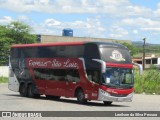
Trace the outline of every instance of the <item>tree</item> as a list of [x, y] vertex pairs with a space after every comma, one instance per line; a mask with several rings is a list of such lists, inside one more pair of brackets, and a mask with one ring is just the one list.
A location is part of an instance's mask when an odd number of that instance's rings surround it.
[[119, 43], [127, 47], [130, 51], [131, 56], [133, 56], [138, 53], [138, 48], [133, 45], [126, 42], [122, 42], [124, 43], [117, 41], [115, 42], [118, 43]]
[[10, 30], [5, 27], [7, 26], [0, 26], [0, 65], [5, 65], [8, 61], [8, 57], [10, 44], [14, 41], [10, 38], [8, 36], [7, 38], [9, 31]]
[[124, 42], [125, 43], [120, 43], [127, 47], [130, 51], [131, 56], [135, 55], [136, 53], [137, 55], [138, 49], [136, 47], [131, 44]]
[[13, 44], [19, 44], [34, 43], [36, 40], [36, 35], [34, 35], [30, 34], [31, 30], [30, 26], [23, 24], [25, 23], [17, 22], [13, 22], [8, 25], [0, 25], [0, 65], [4, 65], [8, 64], [8, 59], [10, 47]]
[[22, 44], [30, 43], [34, 43], [36, 40], [36, 36], [32, 34], [29, 33], [32, 31], [32, 28], [29, 26], [23, 23], [19, 22], [11, 22], [10, 24], [6, 26], [9, 30], [10, 31], [8, 35], [8, 37], [13, 39], [15, 45], [16, 44], [20, 44], [24, 43]]

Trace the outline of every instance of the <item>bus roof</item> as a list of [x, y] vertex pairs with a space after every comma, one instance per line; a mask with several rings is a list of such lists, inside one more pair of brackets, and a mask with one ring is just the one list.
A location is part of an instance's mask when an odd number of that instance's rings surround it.
[[56, 42], [54, 43], [40, 43], [26, 44], [17, 44], [10, 46], [13, 48], [17, 48], [30, 47], [37, 47], [50, 46], [62, 46], [75, 45], [81, 45], [85, 43], [83, 42]]
[[106, 42], [92, 42], [98, 45], [100, 47], [109, 47], [109, 46], [121, 48], [127, 48], [127, 47], [123, 45], [118, 43]]
[[98, 45], [100, 47], [111, 46], [123, 48], [127, 48], [126, 47], [122, 45], [117, 43], [105, 42], [86, 42], [80, 41], [82, 42], [61, 42], [47, 43], [40, 43], [26, 44], [16, 44], [11, 46], [11, 48], [18, 48], [33, 47], [39, 47], [54, 46], [71, 46], [78, 45], [89, 44], [90, 43]]

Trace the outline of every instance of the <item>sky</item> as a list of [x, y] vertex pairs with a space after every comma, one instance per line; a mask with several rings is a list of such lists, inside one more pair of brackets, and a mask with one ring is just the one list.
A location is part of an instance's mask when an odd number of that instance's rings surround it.
[[105, 38], [112, 39], [128, 40], [137, 41], [141, 41], [145, 37], [148, 43], [156, 44], [160, 44], [160, 0], [0, 0], [0, 25], [6, 25], [13, 21], [18, 21], [26, 23], [32, 27], [32, 33], [37, 34], [52, 35], [56, 35], [61, 36], [63, 28], [69, 28], [73, 29], [73, 35], [79, 37]]

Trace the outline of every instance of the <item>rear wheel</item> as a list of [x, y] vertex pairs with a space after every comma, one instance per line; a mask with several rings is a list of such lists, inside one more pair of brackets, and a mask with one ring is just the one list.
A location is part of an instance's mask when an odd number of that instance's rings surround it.
[[82, 104], [87, 102], [86, 98], [85, 100], [85, 95], [83, 91], [84, 90], [79, 89], [81, 90], [78, 90], [77, 95], [77, 101]]
[[41, 96], [39, 94], [35, 94], [34, 92], [34, 88], [35, 89], [33, 85], [32, 84], [28, 86], [28, 97], [33, 98], [37, 98]]
[[113, 103], [110, 101], [103, 101], [104, 103], [104, 105], [109, 106]]
[[27, 97], [27, 90], [25, 86], [25, 84], [21, 84], [19, 90], [20, 95], [23, 97]]

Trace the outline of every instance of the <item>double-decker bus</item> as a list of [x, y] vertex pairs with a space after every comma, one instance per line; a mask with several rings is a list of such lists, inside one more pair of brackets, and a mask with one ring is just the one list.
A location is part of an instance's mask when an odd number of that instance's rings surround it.
[[103, 42], [64, 42], [62, 43], [44, 43], [15, 45], [11, 46], [9, 69], [10, 69], [9, 81], [8, 86], [10, 90], [14, 91], [19, 92], [21, 96], [28, 97], [39, 97], [40, 95], [44, 95], [49, 98], [58, 99], [62, 96], [67, 97], [76, 97], [79, 103], [83, 103], [89, 100], [96, 100], [103, 101], [105, 105], [109, 105], [113, 102], [124, 101], [132, 101], [133, 94], [134, 88], [134, 82], [133, 65], [129, 51], [126, 47], [120, 44]]

